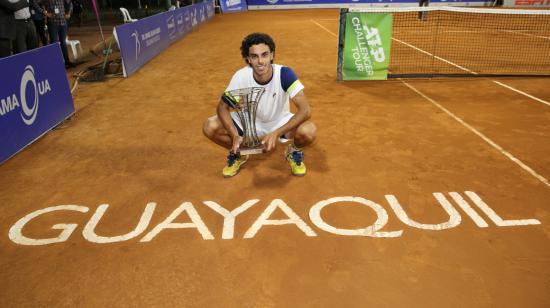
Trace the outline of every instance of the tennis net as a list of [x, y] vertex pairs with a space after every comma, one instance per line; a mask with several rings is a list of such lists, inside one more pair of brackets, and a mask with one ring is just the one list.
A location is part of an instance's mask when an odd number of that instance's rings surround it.
[[358, 8], [342, 9], [340, 19], [340, 41], [342, 45], [342, 25], [346, 19], [345, 15], [349, 12], [358, 12], [372, 14], [392, 14], [391, 52], [387, 77], [475, 76], [527, 76], [550, 75], [550, 10], [529, 10], [440, 7], [391, 7], [389, 8]]

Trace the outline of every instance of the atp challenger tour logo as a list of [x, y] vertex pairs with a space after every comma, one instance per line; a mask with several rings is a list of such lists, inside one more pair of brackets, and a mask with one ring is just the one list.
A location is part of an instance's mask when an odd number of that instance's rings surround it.
[[[388, 210], [382, 205], [362, 197], [344, 196], [320, 201], [309, 208], [309, 221], [320, 231], [343, 236], [356, 236], [380, 238], [394, 238], [403, 236], [404, 230], [395, 227], [389, 230], [384, 230], [389, 220]], [[509, 227], [542, 224], [537, 219], [503, 219], [473, 191], [466, 191], [462, 194], [449, 192], [450, 200], [445, 194], [437, 192], [432, 194], [436, 201], [431, 204], [438, 204], [448, 216], [448, 220], [438, 223], [424, 223], [410, 218], [395, 195], [385, 195], [385, 200], [396, 216], [403, 224], [409, 227], [423, 230], [438, 231], [455, 228], [461, 224], [462, 217], [456, 206], [480, 228], [490, 228], [489, 222], [479, 212], [484, 214], [498, 227]], [[88, 213], [90, 208], [80, 205], [58, 205], [35, 211], [18, 220], [9, 230], [9, 237], [12, 242], [21, 245], [43, 245], [66, 242], [79, 226], [75, 223], [61, 223], [53, 225], [51, 229], [62, 231], [55, 237], [43, 238], [31, 238], [23, 234], [25, 226], [42, 215], [49, 213], [77, 212]], [[243, 239], [250, 239], [256, 236], [260, 229], [266, 226], [270, 228], [296, 228], [309, 237], [317, 237], [317, 232], [288, 206], [282, 199], [274, 199], [268, 204], [260, 215], [243, 235]], [[99, 230], [105, 230], [104, 224], [109, 224], [109, 220], [102, 221], [104, 214], [109, 209], [109, 204], [102, 204], [97, 207], [82, 229], [82, 236], [88, 241], [95, 243], [112, 243], [126, 241], [142, 235], [148, 228], [157, 206], [156, 202], [150, 202], [146, 206], [134, 230], [121, 235], [100, 235], [95, 231], [100, 223]], [[192, 202], [184, 202], [162, 221], [147, 232], [139, 241], [150, 242], [165, 229], [194, 229], [203, 240], [214, 240], [215, 237], [200, 216]], [[324, 210], [331, 206], [362, 206], [375, 213], [375, 221], [364, 221], [364, 227], [357, 228], [341, 225], [336, 226], [329, 223], [330, 218], [322, 215]], [[252, 207], [262, 203], [257, 198], [245, 202], [238, 207], [230, 211], [218, 203], [211, 201], [203, 201], [204, 206], [223, 217], [223, 226], [220, 239], [228, 240], [235, 238], [235, 227], [237, 217]], [[270, 219], [277, 210], [285, 215], [285, 219]], [[51, 234], [50, 230], [44, 230], [44, 234]], [[189, 222], [174, 222], [185, 219]], [[302, 208], [305, 205], [293, 205]], [[185, 211], [186, 217], [180, 217]]]
[[19, 109], [22, 121], [27, 125], [32, 125], [35, 121], [38, 113], [39, 103], [39, 97], [47, 93], [52, 91], [48, 79], [37, 81], [35, 77], [35, 72], [33, 66], [27, 65], [24, 70], [21, 79], [19, 93], [13, 93], [6, 97], [0, 99], [0, 116], [4, 116], [11, 112]]
[[346, 27], [344, 47], [344, 79], [351, 80], [380, 79], [386, 79], [389, 62], [389, 55], [391, 43], [391, 25], [392, 19], [391, 14], [370, 14], [354, 12], [349, 12], [346, 18]]
[[382, 62], [385, 60], [385, 56], [378, 28], [370, 27], [367, 24], [363, 25], [358, 17], [352, 17], [352, 24], [356, 35], [357, 45], [356, 47], [352, 49], [354, 58], [356, 61], [356, 66], [361, 70], [361, 65], [363, 65], [365, 71], [370, 71], [370, 75], [373, 74], [372, 70], [373, 70], [369, 53], [376, 62]]

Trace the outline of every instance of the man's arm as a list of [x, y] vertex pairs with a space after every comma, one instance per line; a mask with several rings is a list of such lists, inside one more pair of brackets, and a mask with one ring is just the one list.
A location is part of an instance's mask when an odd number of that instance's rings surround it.
[[64, 1], [65, 13], [65, 18], [68, 19], [69, 19], [72, 14], [73, 9], [73, 5], [71, 0], [66, 0]]
[[293, 117], [285, 124], [278, 129], [271, 133], [265, 136], [262, 141], [266, 147], [266, 151], [272, 150], [275, 146], [278, 138], [283, 135], [296, 128], [303, 123], [310, 119], [311, 115], [311, 112], [308, 100], [303, 90], [302, 90], [290, 100], [295, 104], [297, 110]]
[[8, 0], [0, 0], [0, 6], [5, 8], [14, 12], [18, 10], [29, 6], [27, 0], [20, 0], [16, 2], [13, 2], [13, 3]]
[[216, 110], [218, 118], [232, 139], [233, 145], [231, 150], [233, 153], [237, 153], [240, 145], [242, 141], [242, 137], [239, 135], [230, 115], [230, 107], [224, 102], [221, 99]]
[[31, 8], [35, 10], [37, 12], [44, 15], [44, 11], [42, 7], [39, 4], [39, 0], [31, 0], [30, 3]]

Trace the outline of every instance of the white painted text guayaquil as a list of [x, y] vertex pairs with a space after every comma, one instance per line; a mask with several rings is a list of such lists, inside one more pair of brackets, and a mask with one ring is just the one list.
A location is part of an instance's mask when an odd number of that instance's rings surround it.
[[[309, 209], [309, 217], [312, 223], [320, 230], [337, 235], [348, 236], [359, 236], [383, 238], [401, 237], [404, 230], [389, 230], [381, 231], [388, 222], [388, 213], [381, 205], [361, 197], [343, 196], [317, 202]], [[437, 192], [433, 194], [437, 202], [448, 215], [449, 220], [435, 224], [428, 224], [416, 221], [409, 217], [397, 199], [394, 195], [385, 195], [386, 200], [400, 221], [406, 225], [418, 229], [438, 231], [457, 227], [461, 222], [461, 215], [451, 202], [454, 201], [475, 224], [482, 229], [490, 226], [487, 222], [476, 210], [483, 212], [497, 227], [504, 227], [541, 224], [537, 219], [520, 219], [506, 220], [502, 218], [473, 191], [464, 192], [469, 201], [457, 192], [449, 192], [450, 200], [442, 193]], [[76, 205], [59, 205], [38, 210], [27, 215], [15, 223], [9, 230], [9, 237], [14, 243], [22, 245], [43, 245], [66, 242], [79, 225], [72, 223], [55, 224], [51, 228], [62, 232], [56, 237], [39, 239], [26, 237], [23, 233], [24, 226], [35, 218], [46, 213], [61, 211], [73, 211], [85, 213], [89, 211], [88, 207]], [[253, 238], [263, 226], [293, 225], [309, 237], [314, 237], [318, 234], [303, 220], [281, 199], [274, 199], [270, 203], [245, 233], [243, 238], [248, 239]], [[162, 231], [166, 229], [195, 229], [204, 240], [214, 240], [214, 236], [199, 215], [192, 203], [184, 202], [165, 219], [153, 228], [141, 238], [139, 242], [148, 242], [152, 240]], [[364, 206], [370, 208], [376, 215], [376, 221], [365, 227], [356, 229], [348, 229], [342, 226], [337, 227], [329, 224], [323, 219], [321, 214], [324, 208], [343, 202], [347, 205]], [[83, 237], [87, 240], [94, 243], [110, 243], [126, 241], [141, 235], [148, 227], [157, 204], [152, 202], [147, 204], [143, 213], [135, 229], [123, 235], [110, 236], [98, 235], [95, 230], [109, 206], [105, 204], [100, 205], [84, 227], [82, 233]], [[223, 217], [223, 226], [221, 238], [226, 240], [235, 238], [234, 229], [236, 217], [258, 203], [259, 199], [252, 199], [245, 202], [234, 210], [230, 211], [213, 201], [203, 201], [205, 205]], [[269, 219], [277, 208], [288, 217], [284, 219]], [[191, 222], [182, 223], [174, 222], [184, 211]], [[477, 206], [477, 210], [469, 204]]]

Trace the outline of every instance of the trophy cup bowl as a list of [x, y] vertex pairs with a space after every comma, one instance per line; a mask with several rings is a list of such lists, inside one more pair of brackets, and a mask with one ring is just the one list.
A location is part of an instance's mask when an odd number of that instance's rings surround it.
[[264, 146], [258, 136], [256, 130], [256, 113], [260, 100], [266, 90], [261, 87], [251, 87], [249, 88], [238, 89], [225, 92], [221, 99], [233, 109], [234, 109], [238, 116], [243, 130], [243, 140], [239, 149], [240, 155], [259, 154], [264, 152]]

